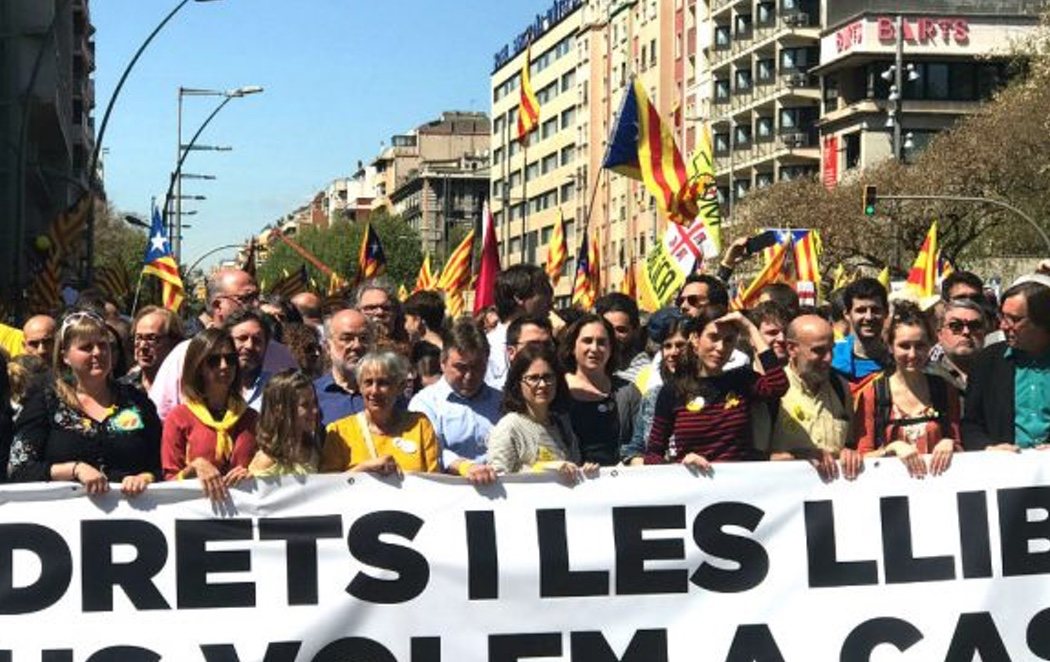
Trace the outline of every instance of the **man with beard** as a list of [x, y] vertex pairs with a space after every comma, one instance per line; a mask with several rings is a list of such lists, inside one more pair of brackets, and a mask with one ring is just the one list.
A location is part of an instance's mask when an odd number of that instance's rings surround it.
[[823, 479], [830, 480], [840, 475], [836, 459], [841, 458], [845, 477], [855, 478], [863, 463], [860, 454], [846, 446], [850, 439], [853, 407], [846, 382], [831, 370], [834, 337], [832, 326], [819, 316], [806, 314], [795, 318], [788, 326], [786, 335], [788, 391], [780, 400], [773, 427], [771, 454], [772, 459], [806, 459], [815, 467]]
[[155, 306], [146, 306], [139, 311], [132, 327], [133, 356], [135, 364], [127, 374], [119, 380], [148, 393], [163, 362], [175, 345], [181, 341], [183, 335], [181, 319], [171, 311]]
[[1000, 328], [1006, 337], [1006, 342], [992, 345], [981, 351], [976, 357], [969, 375], [962, 426], [962, 436], [966, 451], [991, 449], [1014, 451], [1032, 448], [1046, 448], [1050, 437], [1050, 400], [1046, 395], [1050, 390], [1050, 288], [1040, 282], [1023, 278], [1003, 293]]
[[228, 316], [224, 325], [231, 335], [238, 358], [238, 372], [242, 396], [246, 404], [255, 411], [261, 413], [263, 389], [273, 373], [263, 370], [263, 358], [270, 340], [270, 333], [261, 315], [252, 309], [241, 309]]
[[375, 339], [371, 324], [364, 314], [354, 309], [344, 309], [333, 314], [326, 322], [326, 343], [331, 366], [330, 372], [314, 381], [314, 385], [324, 426], [339, 419], [364, 411], [364, 401], [354, 377], [354, 371], [359, 361], [371, 348]]
[[888, 310], [888, 299], [886, 290], [875, 278], [861, 278], [848, 285], [844, 294], [844, 305], [852, 333], [834, 345], [832, 368], [849, 382], [852, 394], [856, 392], [889, 364], [890, 354], [883, 338], [883, 328]]
[[[970, 298], [957, 298], [946, 301], [941, 312], [937, 336], [938, 343], [931, 355], [930, 369], [943, 377], [955, 386], [962, 394], [966, 392], [967, 380], [974, 358], [983, 347], [988, 330], [985, 314], [981, 304]], [[933, 354], [937, 355], [936, 361], [932, 358]]]

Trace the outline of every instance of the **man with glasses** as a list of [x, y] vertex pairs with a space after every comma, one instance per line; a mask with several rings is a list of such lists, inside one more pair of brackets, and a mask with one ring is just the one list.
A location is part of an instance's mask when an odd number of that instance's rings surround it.
[[442, 378], [414, 395], [408, 409], [424, 414], [430, 420], [440, 441], [443, 467], [446, 472], [462, 476], [475, 484], [486, 484], [496, 481], [496, 471], [486, 464], [487, 441], [490, 432], [501, 416], [502, 393], [484, 382], [490, 349], [487, 341], [472, 320], [463, 320], [456, 323], [447, 337], [441, 355]]
[[362, 313], [388, 338], [396, 338], [401, 335], [396, 327], [397, 319], [397, 299], [392, 285], [383, 279], [373, 279], [366, 282], [359, 287], [355, 295], [356, 308]]
[[1002, 299], [1000, 327], [1007, 341], [986, 348], [978, 353], [969, 374], [962, 428], [963, 443], [967, 451], [991, 449], [1015, 451], [1046, 446], [1050, 435], [1050, 346], [1050, 287], [1033, 279], [1023, 278], [1005, 292]]
[[45, 315], [38, 315], [28, 318], [23, 327], [23, 352], [44, 359], [50, 366], [53, 353], [56, 329], [56, 323], [53, 317]]
[[333, 314], [325, 323], [326, 343], [331, 366], [330, 372], [313, 381], [323, 424], [327, 425], [337, 420], [364, 411], [364, 401], [356, 382], [355, 370], [360, 359], [372, 349], [375, 339], [371, 321], [361, 312], [354, 309], [344, 309]]
[[979, 301], [965, 297], [948, 300], [939, 308], [938, 319], [937, 345], [931, 353], [930, 369], [950, 382], [962, 393], [966, 393], [967, 377], [977, 353], [983, 348], [988, 329], [984, 311]]
[[181, 341], [183, 333], [181, 320], [174, 312], [155, 306], [148, 306], [141, 309], [138, 313], [132, 327], [133, 356], [135, 364], [120, 381], [148, 393], [163, 362], [177, 343]]
[[[220, 269], [210, 276], [207, 283], [207, 291], [210, 315], [209, 322], [211, 326], [221, 326], [232, 313], [243, 308], [254, 308], [259, 302], [259, 290], [253, 277], [245, 271], [237, 269]], [[162, 420], [166, 417], [168, 412], [182, 402], [181, 387], [181, 375], [189, 339], [175, 346], [162, 364], [149, 391], [150, 398], [154, 403]], [[288, 348], [277, 342], [269, 342], [266, 347], [262, 366], [265, 371], [272, 374], [288, 369], [296, 369], [298, 365]]]
[[724, 283], [716, 277], [706, 274], [692, 274], [687, 277], [675, 303], [687, 317], [698, 317], [708, 306], [713, 305], [728, 308], [729, 304], [728, 292]]

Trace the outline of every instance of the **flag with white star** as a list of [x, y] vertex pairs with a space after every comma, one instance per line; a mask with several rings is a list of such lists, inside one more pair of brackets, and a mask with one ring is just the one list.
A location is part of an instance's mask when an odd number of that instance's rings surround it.
[[165, 227], [159, 209], [154, 208], [149, 240], [144, 258], [143, 275], [156, 275], [162, 282], [162, 298], [164, 307], [173, 311], [178, 311], [184, 298], [184, 287], [178, 266], [172, 254]]
[[359, 253], [359, 268], [358, 277], [361, 282], [382, 275], [386, 267], [386, 257], [377, 232], [368, 224], [363, 235], [362, 242]]

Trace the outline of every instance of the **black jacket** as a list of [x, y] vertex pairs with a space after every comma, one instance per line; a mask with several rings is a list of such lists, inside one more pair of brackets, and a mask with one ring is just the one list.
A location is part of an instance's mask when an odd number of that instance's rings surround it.
[[1008, 345], [1004, 342], [985, 348], [976, 356], [967, 379], [967, 388], [962, 426], [963, 446], [968, 451], [983, 450], [990, 445], [1015, 441], [1015, 364], [1004, 355]]

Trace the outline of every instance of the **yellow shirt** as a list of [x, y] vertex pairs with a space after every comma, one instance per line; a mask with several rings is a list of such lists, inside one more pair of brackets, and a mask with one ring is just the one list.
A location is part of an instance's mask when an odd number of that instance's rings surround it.
[[[439, 472], [439, 445], [433, 426], [424, 414], [405, 411], [401, 430], [393, 436], [371, 434], [377, 456], [391, 455], [403, 472]], [[329, 424], [326, 429], [327, 433], [322, 453], [321, 472], [340, 472], [348, 470], [360, 462], [374, 457], [362, 430], [362, 424], [367, 425], [362, 416], [352, 415]]]
[[13, 358], [23, 353], [24, 343], [24, 333], [19, 329], [2, 324], [0, 324], [0, 346], [7, 354], [9, 358]]
[[[817, 392], [810, 391], [791, 365], [784, 367], [789, 381], [789, 389], [780, 401], [780, 407], [773, 430], [772, 439], [772, 451], [787, 451], [794, 449], [817, 447], [837, 455], [849, 439], [851, 431], [852, 406], [850, 402], [842, 403], [830, 381], [826, 381]], [[833, 371], [828, 379], [839, 379]], [[843, 391], [848, 399], [848, 387], [844, 386]]]

